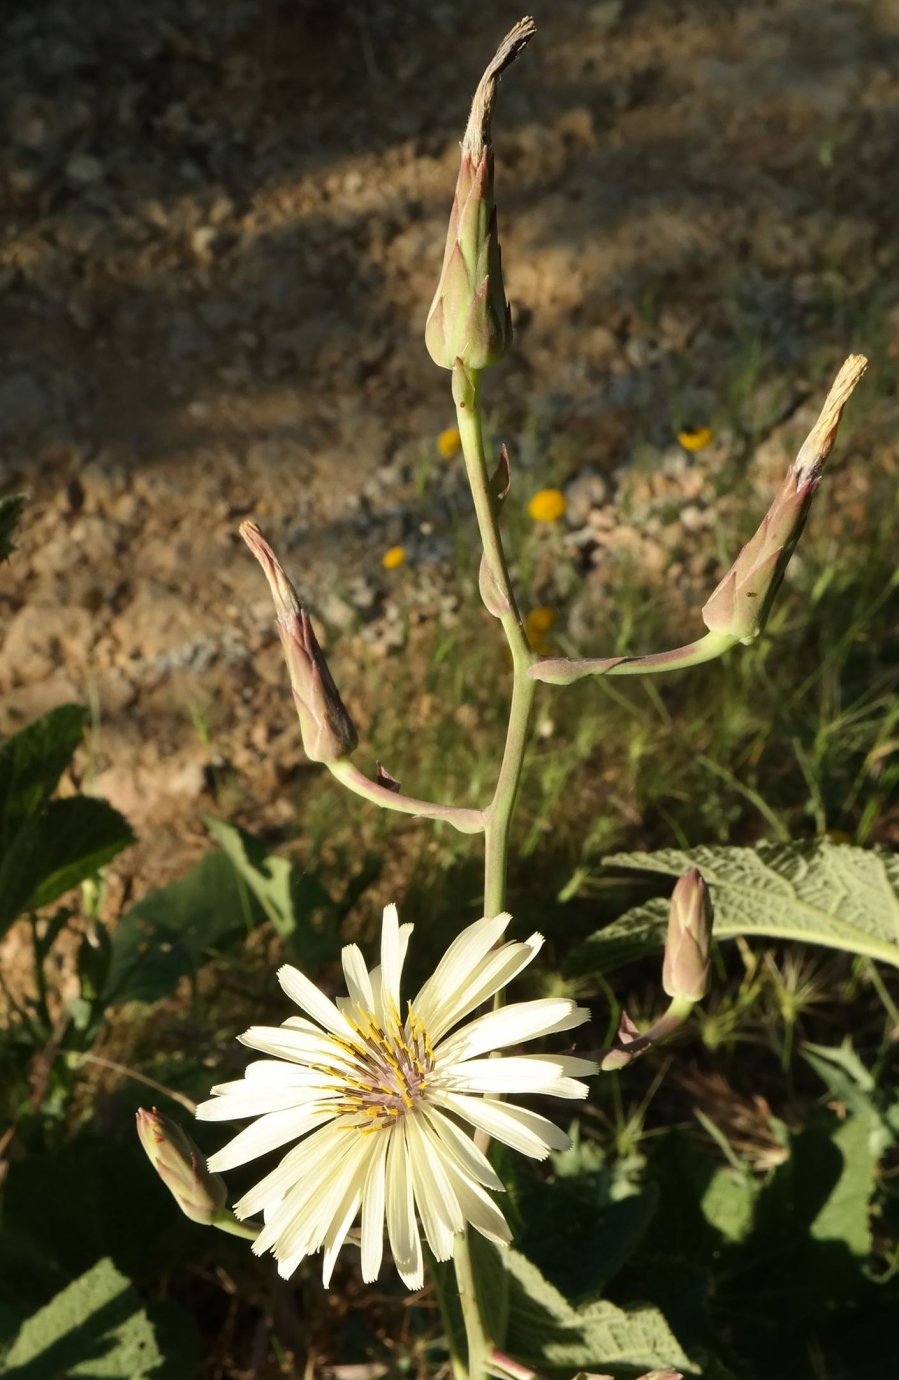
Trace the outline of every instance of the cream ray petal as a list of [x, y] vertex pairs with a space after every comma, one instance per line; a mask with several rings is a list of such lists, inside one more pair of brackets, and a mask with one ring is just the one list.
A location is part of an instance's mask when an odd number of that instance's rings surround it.
[[292, 965], [283, 965], [278, 971], [278, 980], [282, 988], [290, 999], [324, 1028], [340, 1038], [346, 1039], [351, 1037], [352, 1031], [345, 1017], [341, 1015], [332, 1001], [328, 998], [302, 973]]
[[535, 934], [523, 943], [511, 943], [489, 953], [476, 970], [451, 993], [447, 993], [428, 1028], [428, 1033], [432, 1043], [437, 1043], [452, 1027], [513, 980], [533, 960], [543, 943], [542, 936]]
[[312, 1182], [317, 1175], [327, 1176], [328, 1164], [341, 1148], [347, 1134], [346, 1119], [332, 1117], [326, 1121], [322, 1120], [312, 1134], [288, 1152], [275, 1168], [243, 1195], [234, 1208], [236, 1215], [243, 1219], [261, 1212], [275, 1212], [288, 1193], [300, 1182]]
[[480, 1233], [500, 1245], [507, 1245], [511, 1240], [511, 1231], [502, 1212], [480, 1185], [460, 1169], [458, 1162], [448, 1154], [444, 1145], [440, 1144], [436, 1152], [443, 1157], [444, 1168], [451, 1180], [465, 1218]]
[[404, 1124], [415, 1199], [428, 1243], [437, 1260], [447, 1260], [452, 1257], [454, 1236], [464, 1230], [464, 1218], [456, 1195], [433, 1143], [436, 1139], [421, 1118], [411, 1113], [404, 1120]]
[[412, 1181], [409, 1169], [408, 1154], [403, 1127], [401, 1122], [394, 1129], [387, 1152], [385, 1205], [388, 1236], [395, 1263], [400, 1276], [409, 1289], [420, 1289], [423, 1284], [423, 1261], [420, 1237], [415, 1217]]
[[504, 933], [512, 916], [504, 913], [494, 917], [484, 917], [462, 931], [452, 942], [439, 962], [434, 972], [421, 988], [412, 1005], [427, 1029], [439, 1018], [441, 1005], [447, 993], [451, 994], [463, 983]]
[[509, 1005], [483, 1015], [463, 1027], [441, 1044], [437, 1050], [438, 1066], [441, 1070], [445, 1065], [466, 1060], [489, 1051], [578, 1026], [589, 1018], [589, 1011], [564, 998], [546, 998]]
[[361, 1267], [364, 1282], [370, 1283], [377, 1279], [382, 1262], [385, 1213], [385, 1177], [386, 1157], [390, 1138], [394, 1132], [392, 1128], [374, 1137], [375, 1151], [369, 1164], [362, 1196], [361, 1244]]
[[318, 1249], [330, 1223], [334, 1208], [340, 1201], [354, 1174], [354, 1151], [358, 1149], [358, 1138], [345, 1133], [334, 1142], [327, 1163], [318, 1163], [317, 1172], [305, 1175], [290, 1188], [260, 1233], [256, 1243], [260, 1250], [271, 1249], [278, 1260], [288, 1260], [295, 1256], [302, 1257]]
[[455, 1123], [435, 1106], [427, 1105], [424, 1111], [433, 1128], [435, 1133], [441, 1140], [444, 1150], [455, 1159], [466, 1176], [473, 1178], [486, 1187], [503, 1192], [504, 1185], [484, 1154], [475, 1145], [472, 1139], [457, 1127]]
[[320, 1026], [304, 1017], [293, 1015], [284, 1020], [281, 1024], [281, 1028], [287, 1028], [298, 1031], [303, 1031], [318, 1036], [322, 1036], [323, 1032]]
[[337, 1257], [349, 1230], [358, 1214], [362, 1200], [362, 1190], [357, 1171], [357, 1176], [341, 1204], [335, 1213], [334, 1220], [325, 1237], [324, 1244], [322, 1278], [324, 1287], [329, 1289], [332, 1274]]
[[275, 1255], [285, 1266], [284, 1278], [293, 1273], [302, 1258], [324, 1247], [323, 1284], [328, 1287], [336, 1256], [358, 1212], [367, 1164], [372, 1152], [371, 1138], [355, 1135], [348, 1138], [347, 1148], [329, 1176], [328, 1185], [310, 1193], [294, 1206], [294, 1218], [284, 1235], [275, 1245]]
[[223, 1172], [254, 1159], [306, 1134], [308, 1130], [334, 1117], [335, 1113], [331, 1110], [314, 1106], [269, 1112], [260, 1117], [209, 1158], [207, 1164], [212, 1172]]
[[384, 907], [381, 941], [381, 1021], [385, 1028], [400, 1009], [400, 981], [402, 964], [400, 947], [398, 913], [395, 905], [391, 904]]
[[248, 1084], [257, 1087], [278, 1085], [285, 1086], [302, 1086], [322, 1077], [318, 1070], [276, 1058], [250, 1061], [244, 1071], [244, 1078]]
[[277, 1087], [248, 1088], [243, 1084], [238, 1084], [239, 1092], [224, 1093], [215, 1088], [216, 1097], [197, 1106], [195, 1114], [197, 1119], [207, 1121], [228, 1121], [261, 1116], [276, 1112], [324, 1105], [335, 1097], [334, 1091], [323, 1088], [320, 1083], [319, 1088]]
[[373, 995], [369, 973], [358, 945], [352, 944], [344, 947], [341, 952], [341, 960], [350, 1000], [363, 1010], [371, 1011], [373, 1007]]
[[298, 1064], [317, 1063], [329, 1063], [338, 1066], [347, 1064], [352, 1061], [349, 1052], [340, 1045], [334, 1037], [321, 1031], [310, 1033], [296, 1031], [283, 1027], [252, 1027], [237, 1038], [242, 1044], [281, 1059]]
[[445, 1106], [488, 1134], [524, 1154], [537, 1159], [545, 1159], [550, 1150], [560, 1150], [568, 1148], [570, 1141], [567, 1134], [546, 1118], [523, 1108], [484, 1097], [474, 1097], [458, 1093], [447, 1093], [440, 1099]]
[[[440, 1069], [440, 1086], [457, 1091], [508, 1095], [519, 1094], [558, 1095], [581, 1098], [587, 1095], [587, 1085], [564, 1076], [564, 1067], [560, 1058], [532, 1056], [494, 1057], [467, 1060]], [[590, 1061], [577, 1061], [578, 1064], [587, 1064], [595, 1073], [596, 1065], [589, 1066]], [[558, 1090], [561, 1082], [567, 1090], [561, 1094]]]

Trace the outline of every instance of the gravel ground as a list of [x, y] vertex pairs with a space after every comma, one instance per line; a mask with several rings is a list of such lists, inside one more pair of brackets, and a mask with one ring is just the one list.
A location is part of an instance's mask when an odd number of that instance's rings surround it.
[[[365, 637], [376, 655], [391, 653], [399, 603], [425, 617], [453, 618], [453, 532], [463, 510], [459, 463], [439, 457], [435, 438], [453, 421], [446, 380], [426, 357], [421, 332], [437, 275], [467, 103], [486, 57], [520, 11], [510, 4], [240, 0], [48, 0], [4, 9], [0, 63], [4, 139], [0, 156], [0, 487], [32, 495], [16, 555], [0, 573], [0, 732], [63, 700], [86, 700], [96, 709], [91, 781], [132, 819], [143, 839], [123, 865], [135, 890], [178, 872], [202, 844], [198, 817], [217, 765], [228, 764], [267, 819], [287, 819], [299, 752], [261, 574], [235, 535], [240, 518], [255, 515], [294, 574], [329, 639]], [[523, 499], [549, 477], [569, 487], [565, 542], [584, 557], [585, 590], [572, 606], [571, 632], [589, 631], [604, 567], [617, 545], [706, 588], [715, 551], [682, 556], [708, 524], [704, 479], [726, 456], [756, 454], [760, 485], [779, 470], [789, 438], [850, 348], [878, 355], [887, 377], [899, 352], [899, 156], [899, 11], [891, 0], [752, 0], [734, 7], [715, 0], [558, 0], [537, 8], [538, 37], [501, 92], [496, 133], [501, 234], [518, 338], [513, 355], [486, 387], [497, 430], [512, 439]], [[691, 459], [675, 443], [679, 428], [713, 422], [715, 445]], [[896, 460], [896, 385], [887, 384], [878, 417]], [[406, 547], [406, 564], [387, 573], [380, 559], [396, 543]], [[546, 600], [564, 594], [540, 571]]]

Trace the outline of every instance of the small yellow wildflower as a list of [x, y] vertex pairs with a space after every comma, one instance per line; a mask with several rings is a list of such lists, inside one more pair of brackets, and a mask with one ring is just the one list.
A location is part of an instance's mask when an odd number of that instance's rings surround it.
[[384, 554], [381, 562], [384, 569], [389, 570], [393, 570], [398, 568], [404, 564], [406, 557], [405, 548], [401, 545], [395, 545], [387, 550]]
[[525, 632], [534, 651], [541, 655], [547, 654], [549, 648], [546, 635], [554, 626], [556, 619], [556, 613], [551, 607], [539, 606], [530, 611], [525, 617]]
[[680, 445], [691, 454], [709, 447], [713, 439], [713, 430], [707, 426], [692, 428], [686, 428], [678, 432], [677, 438]]
[[559, 489], [550, 488], [538, 491], [531, 499], [528, 505], [528, 513], [533, 521], [538, 522], [552, 523], [561, 518], [565, 513], [567, 504], [563, 493]]
[[457, 427], [450, 427], [443, 430], [439, 435], [436, 443], [439, 454], [445, 459], [451, 459], [457, 454], [461, 446], [461, 437]]

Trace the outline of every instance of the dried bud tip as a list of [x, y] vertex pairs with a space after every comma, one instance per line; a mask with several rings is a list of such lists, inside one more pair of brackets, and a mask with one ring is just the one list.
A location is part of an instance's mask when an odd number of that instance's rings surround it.
[[868, 359], [862, 355], [851, 355], [844, 361], [828, 394], [818, 419], [801, 448], [792, 468], [800, 483], [806, 484], [816, 481], [833, 444], [845, 405], [868, 366]]
[[462, 144], [463, 153], [477, 158], [484, 147], [490, 144], [492, 118], [498, 78], [525, 48], [537, 30], [533, 17], [525, 16], [512, 28], [502, 41], [480, 80], [474, 96], [469, 118]]
[[499, 509], [511, 490], [511, 464], [507, 448], [504, 443], [501, 448], [499, 461], [490, 481], [490, 491]]
[[239, 533], [260, 564], [268, 582], [275, 606], [278, 621], [282, 623], [300, 615], [302, 611], [298, 597], [295, 590], [257, 524], [251, 521], [245, 521], [240, 526]]
[[376, 761], [376, 783], [380, 786], [394, 793], [399, 793], [401, 790], [401, 782], [396, 778], [384, 767], [380, 761]]

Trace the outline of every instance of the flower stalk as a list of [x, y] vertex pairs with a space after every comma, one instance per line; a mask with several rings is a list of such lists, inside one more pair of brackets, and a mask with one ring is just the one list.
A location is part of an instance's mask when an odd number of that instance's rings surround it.
[[[523, 1380], [535, 1373], [498, 1351], [486, 1325], [472, 1250], [472, 1229], [502, 1246], [511, 1232], [491, 1195], [503, 1187], [484, 1153], [492, 1137], [537, 1159], [567, 1144], [567, 1135], [545, 1118], [504, 1099], [517, 1092], [579, 1098], [587, 1091], [577, 1076], [622, 1068], [680, 1027], [709, 986], [712, 913], [704, 881], [695, 869], [677, 881], [672, 898], [661, 984], [671, 1003], [644, 1035], [622, 1014], [616, 1040], [593, 1061], [568, 1055], [505, 1056], [505, 1046], [576, 1027], [589, 1013], [560, 997], [502, 1008], [503, 988], [538, 952], [542, 938], [503, 944], [510, 836], [538, 684], [567, 685], [584, 677], [650, 674], [699, 666], [760, 635], [801, 532], [845, 404], [867, 364], [861, 355], [847, 358], [817, 420], [764, 520], [702, 609], [706, 635], [681, 647], [650, 655], [579, 659], [539, 656], [532, 647], [517, 604], [500, 528], [501, 509], [511, 481], [507, 451], [492, 476], [484, 441], [481, 372], [506, 354], [513, 336], [503, 280], [495, 201], [492, 123], [498, 78], [534, 35], [534, 22], [526, 17], [505, 37], [478, 84], [466, 132], [440, 276], [426, 325], [426, 345], [435, 363], [451, 372], [457, 427], [441, 437], [441, 453], [462, 452], [482, 549], [478, 585], [485, 608], [501, 626], [512, 664], [508, 722], [494, 789], [488, 803], [468, 808], [409, 797], [381, 766], [372, 780], [350, 760], [358, 739], [305, 610], [259, 528], [248, 522], [240, 530], [268, 578], [307, 756], [326, 765], [336, 780], [372, 804], [484, 836], [484, 918], [457, 935], [435, 972], [410, 1004], [400, 999], [400, 977], [411, 925], [399, 926], [394, 907], [385, 909], [380, 964], [369, 971], [354, 944], [342, 953], [348, 995], [333, 1002], [298, 970], [281, 968], [280, 984], [303, 1013], [276, 1027], [252, 1027], [242, 1041], [267, 1056], [248, 1067], [245, 1079], [219, 1086], [197, 1112], [203, 1120], [256, 1119], [210, 1160], [213, 1170], [230, 1168], [298, 1140], [277, 1167], [240, 1199], [236, 1216], [224, 1209], [225, 1187], [185, 1135], [154, 1112], [138, 1115], [142, 1144], [181, 1207], [194, 1220], [255, 1236], [254, 1251], [272, 1250], [284, 1278], [320, 1249], [326, 1286], [343, 1243], [361, 1212], [362, 1279], [377, 1278], [386, 1230], [397, 1269], [410, 1289], [422, 1287], [426, 1247], [437, 1261], [453, 1260], [467, 1343], [467, 1358], [453, 1357], [455, 1380], [483, 1380], [488, 1374]], [[556, 521], [564, 511], [564, 494], [543, 490], [531, 512], [535, 520]], [[390, 548], [382, 564], [396, 570], [404, 560], [402, 548]], [[261, 1212], [266, 1220], [261, 1230], [237, 1220]]]

